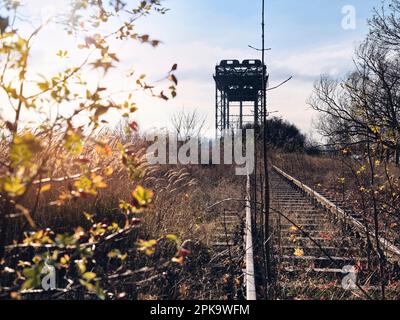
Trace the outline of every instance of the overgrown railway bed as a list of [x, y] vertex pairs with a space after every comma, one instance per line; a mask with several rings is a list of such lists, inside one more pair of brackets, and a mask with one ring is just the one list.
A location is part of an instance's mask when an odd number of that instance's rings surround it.
[[[372, 248], [368, 247], [356, 216], [350, 212], [346, 213], [330, 200], [308, 188], [276, 167], [271, 171], [270, 182], [271, 198], [270, 207], [273, 233], [271, 237], [273, 260], [275, 268], [278, 292], [278, 298], [285, 299], [347, 299], [380, 298], [381, 288], [378, 273], [378, 259]], [[385, 249], [394, 267], [399, 262], [398, 248], [381, 239]], [[393, 298], [398, 297], [400, 293], [398, 288], [389, 287], [385, 289], [387, 298]]]

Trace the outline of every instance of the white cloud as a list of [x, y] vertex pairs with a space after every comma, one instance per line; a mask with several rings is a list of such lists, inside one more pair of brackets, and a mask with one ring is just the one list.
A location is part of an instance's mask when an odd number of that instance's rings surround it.
[[[115, 50], [123, 62], [122, 69], [112, 71], [107, 79], [112, 91], [122, 91], [134, 88], [134, 83], [126, 80], [123, 76], [124, 71], [134, 67], [138, 74], [146, 72], [152, 80], [157, 80], [163, 77], [171, 67], [173, 63], [178, 63], [179, 67], [177, 73], [179, 82], [177, 99], [167, 102], [150, 98], [141, 94], [137, 94], [137, 103], [140, 109], [137, 115], [137, 119], [144, 129], [168, 126], [169, 120], [173, 113], [182, 109], [190, 110], [196, 108], [208, 118], [207, 125], [210, 129], [209, 133], [211, 136], [214, 125], [215, 105], [215, 93], [214, 82], [212, 77], [216, 63], [223, 59], [236, 59], [240, 60], [254, 57], [260, 54], [248, 48], [241, 49], [210, 45], [206, 40], [191, 42], [183, 38], [179, 45], [171, 46], [166, 43], [155, 49], [149, 46], [128, 43], [114, 42]], [[296, 52], [272, 51], [268, 53], [269, 69], [271, 76], [271, 85], [278, 83], [290, 75], [294, 75], [294, 80], [275, 91], [270, 93], [268, 98], [270, 110], [279, 110], [279, 115], [299, 126], [303, 131], [308, 132], [311, 127], [311, 120], [316, 114], [307, 107], [306, 102], [312, 91], [313, 82], [324, 72], [334, 76], [339, 76], [351, 69], [352, 59], [355, 43], [349, 41], [344, 43], [326, 45], [322, 46], [317, 44], [313, 47]], [[61, 36], [60, 30], [54, 30], [51, 34], [47, 32], [44, 36], [47, 40], [40, 45], [34, 52], [32, 60], [35, 71], [46, 73], [51, 69], [57, 69], [58, 66], [50, 62], [57, 50], [77, 45], [78, 40], [69, 37]], [[78, 64], [82, 57], [82, 53], [73, 54], [71, 49], [70, 63]], [[116, 123], [119, 119], [115, 114], [109, 117], [110, 123]]]
[[347, 43], [336, 44], [320, 47], [316, 46], [305, 51], [297, 53], [289, 54], [273, 59], [270, 66], [272, 70], [280, 72], [283, 70], [291, 73], [298, 77], [317, 77], [322, 74], [326, 73], [333, 76], [337, 76], [351, 69], [352, 61], [355, 45], [353, 42], [345, 42]]
[[307, 133], [312, 130], [312, 121], [317, 117], [317, 113], [308, 106], [307, 102], [312, 92], [314, 82], [319, 78], [321, 74], [328, 74], [334, 77], [339, 77], [352, 70], [353, 64], [352, 59], [356, 42], [345, 42], [322, 46], [316, 46], [305, 51], [290, 54], [283, 54], [275, 56], [271, 59], [270, 70], [272, 82], [271, 86], [283, 80], [289, 76], [293, 76], [293, 80], [275, 91], [270, 92], [269, 97], [269, 107], [271, 111], [278, 110], [278, 115], [297, 125], [303, 132]]

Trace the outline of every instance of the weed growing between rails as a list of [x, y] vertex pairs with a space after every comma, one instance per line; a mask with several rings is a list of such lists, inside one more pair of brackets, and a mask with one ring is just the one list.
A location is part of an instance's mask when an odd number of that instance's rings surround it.
[[[375, 145], [370, 150], [366, 149], [365, 158], [356, 156], [356, 151], [352, 152], [350, 147], [338, 151], [336, 156], [328, 156], [312, 157], [305, 155], [275, 155], [275, 162], [282, 166], [286, 171], [327, 197], [346, 212], [350, 217], [355, 219], [364, 226], [365, 231], [359, 232], [353, 230], [349, 222], [341, 221], [341, 227], [348, 235], [341, 245], [360, 250], [366, 257], [366, 261], [359, 265], [360, 272], [369, 275], [366, 282], [362, 284], [367, 287], [375, 288], [374, 298], [398, 299], [399, 276], [398, 269], [398, 258], [387, 250], [380, 239], [385, 238], [393, 244], [398, 246], [398, 218], [396, 211], [398, 207], [397, 186], [398, 168], [380, 157]], [[354, 239], [362, 239], [361, 244], [355, 244]]]

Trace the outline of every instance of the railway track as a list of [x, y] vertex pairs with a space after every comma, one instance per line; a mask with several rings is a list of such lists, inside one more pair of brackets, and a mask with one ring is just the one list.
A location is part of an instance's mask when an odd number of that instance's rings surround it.
[[[376, 272], [368, 272], [367, 270], [376, 270], [378, 262], [367, 248], [365, 242], [357, 231], [357, 228], [362, 228], [356, 217], [351, 214], [347, 214], [346, 219], [350, 221], [350, 227], [341, 223], [340, 214], [346, 215], [337, 205], [309, 188], [275, 167], [270, 176], [271, 201], [270, 205], [273, 229], [273, 256], [276, 267], [278, 291], [280, 299], [352, 299], [374, 297], [379, 294], [379, 289]], [[387, 252], [393, 257], [399, 254], [398, 248], [381, 238]]]
[[[242, 210], [236, 211], [228, 211], [224, 210], [218, 217], [215, 222], [216, 226], [216, 231], [209, 244], [212, 248], [213, 254], [209, 263], [215, 272], [224, 272], [227, 279], [238, 281], [240, 279], [239, 286], [243, 288], [236, 291], [236, 295], [227, 294], [227, 299], [238, 299], [257, 300], [254, 261], [252, 220], [251, 205], [251, 193], [250, 176], [247, 177], [245, 202]], [[228, 285], [224, 291], [232, 291], [229, 287], [229, 281], [226, 281]]]
[[[244, 263], [244, 256], [245, 256], [243, 239], [244, 221], [244, 212], [230, 211], [225, 210], [218, 217], [215, 222], [216, 226], [215, 233], [210, 240], [209, 244], [212, 252], [209, 264], [212, 274], [218, 275], [224, 279], [222, 284], [215, 283], [216, 290], [220, 292], [220, 296], [224, 296], [228, 300], [243, 300], [246, 296], [242, 289], [244, 277], [241, 268]], [[237, 283], [240, 278], [241, 284]], [[214, 299], [217, 297], [210, 297]]]
[[[381, 290], [378, 268], [379, 262], [373, 248], [368, 245], [365, 237], [367, 233], [357, 214], [341, 208], [346, 204], [330, 198], [328, 194], [318, 192], [301, 183], [275, 166], [270, 174], [270, 198], [272, 259], [276, 282], [275, 298], [288, 300], [293, 299], [323, 299], [336, 300], [380, 298]], [[260, 283], [256, 283], [256, 274], [260, 273], [253, 260], [260, 251], [253, 252], [253, 245], [259, 238], [253, 238], [251, 186], [248, 177], [245, 211], [225, 211], [218, 216], [216, 232], [210, 242], [214, 254], [210, 263], [216, 272], [223, 272], [231, 279], [241, 279], [242, 294], [228, 295], [228, 299], [241, 299], [254, 300], [262, 296]], [[390, 264], [395, 265], [400, 261], [400, 249], [383, 238], [380, 241]], [[386, 298], [396, 298], [399, 294], [399, 287], [392, 288], [388, 286], [386, 290]]]

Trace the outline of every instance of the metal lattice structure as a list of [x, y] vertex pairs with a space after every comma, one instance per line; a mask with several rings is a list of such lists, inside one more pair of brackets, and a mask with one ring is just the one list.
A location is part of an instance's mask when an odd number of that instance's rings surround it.
[[241, 63], [237, 60], [222, 60], [220, 64], [216, 66], [216, 71], [214, 77], [216, 84], [216, 126], [217, 134], [225, 130], [243, 129], [246, 124], [254, 124], [259, 125], [263, 117], [263, 84], [267, 82], [268, 75], [263, 83], [263, 74], [267, 76], [266, 67], [260, 60], [245, 60]]

